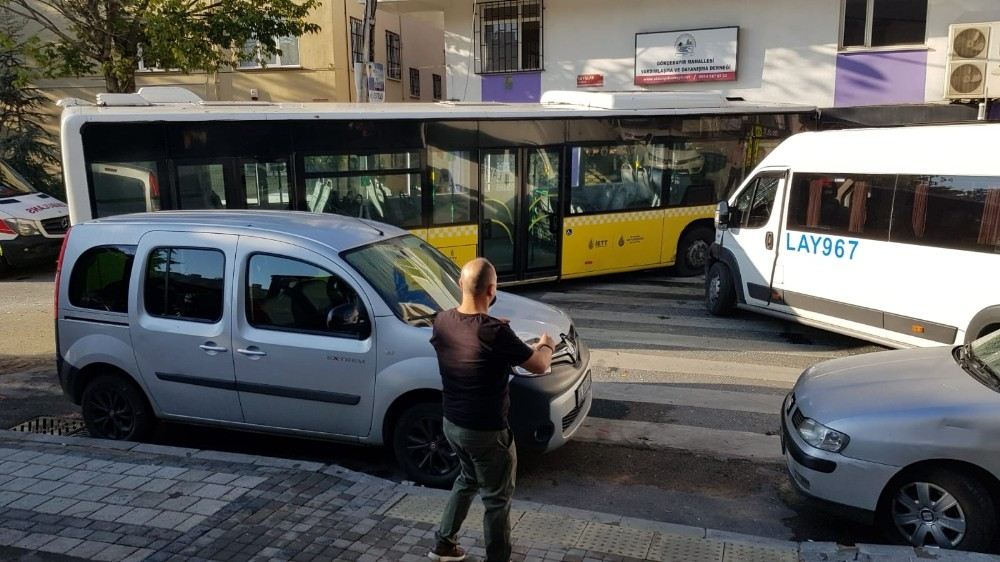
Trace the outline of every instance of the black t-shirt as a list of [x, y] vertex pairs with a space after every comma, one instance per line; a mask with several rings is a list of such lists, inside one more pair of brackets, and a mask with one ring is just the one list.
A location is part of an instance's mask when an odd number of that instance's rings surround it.
[[507, 323], [485, 314], [464, 314], [452, 309], [438, 313], [435, 319], [431, 341], [436, 350], [443, 383], [444, 415], [451, 422], [463, 428], [477, 430], [501, 430], [506, 428], [509, 405], [508, 383], [511, 366], [523, 364], [533, 355], [533, 349], [519, 339]]

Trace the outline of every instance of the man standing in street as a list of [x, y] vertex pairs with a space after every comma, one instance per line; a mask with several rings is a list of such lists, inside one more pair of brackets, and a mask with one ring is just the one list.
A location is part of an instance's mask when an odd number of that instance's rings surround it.
[[509, 562], [511, 551], [509, 512], [515, 483], [516, 453], [512, 434], [508, 426], [509, 393], [508, 384], [511, 367], [518, 365], [533, 373], [540, 374], [549, 370], [555, 341], [546, 333], [531, 347], [517, 337], [506, 321], [489, 316], [488, 310], [497, 292], [497, 277], [493, 265], [484, 258], [478, 258], [464, 265], [461, 275], [462, 302], [457, 308], [440, 312], [436, 317], [431, 341], [436, 350], [443, 384], [444, 433], [460, 462], [460, 471], [437, 533], [437, 545], [429, 554], [431, 559], [444, 562], [461, 561], [467, 556], [457, 542], [458, 533], [478, 489], [485, 507], [484, 530], [488, 562]]

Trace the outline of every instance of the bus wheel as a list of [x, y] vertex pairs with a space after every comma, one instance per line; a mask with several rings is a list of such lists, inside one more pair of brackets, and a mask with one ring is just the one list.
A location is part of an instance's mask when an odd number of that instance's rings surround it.
[[678, 252], [675, 267], [678, 274], [682, 276], [692, 276], [704, 273], [709, 253], [709, 248], [714, 238], [714, 230], [708, 227], [700, 226], [692, 229], [682, 237], [678, 246]]
[[405, 410], [399, 418], [393, 431], [393, 448], [397, 461], [412, 481], [425, 486], [440, 488], [449, 487], [458, 475], [460, 469], [458, 458], [445, 437], [443, 429], [443, 411], [440, 404], [418, 403]]
[[709, 268], [706, 278], [706, 306], [710, 313], [717, 316], [724, 316], [729, 314], [733, 311], [735, 303], [735, 289], [729, 268], [723, 262], [716, 262]]

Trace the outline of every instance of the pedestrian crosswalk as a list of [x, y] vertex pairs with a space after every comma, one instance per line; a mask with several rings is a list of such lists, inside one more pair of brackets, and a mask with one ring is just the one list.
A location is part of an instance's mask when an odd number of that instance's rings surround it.
[[745, 312], [726, 319], [711, 316], [704, 307], [702, 278], [674, 278], [661, 273], [643, 273], [622, 277], [601, 278], [519, 289], [520, 293], [563, 309], [572, 317], [581, 337], [591, 349], [591, 364], [594, 377], [594, 408], [574, 439], [618, 446], [665, 448], [724, 458], [744, 458], [759, 462], [780, 462], [779, 419], [780, 404], [804, 368], [822, 360], [879, 349], [869, 343]]

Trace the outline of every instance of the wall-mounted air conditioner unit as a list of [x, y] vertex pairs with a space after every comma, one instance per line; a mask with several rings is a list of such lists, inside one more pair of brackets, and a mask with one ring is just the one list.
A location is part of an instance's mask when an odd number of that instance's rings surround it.
[[1000, 22], [987, 22], [987, 23], [953, 24], [949, 29], [948, 58], [946, 72], [945, 97], [949, 99], [965, 99], [1000, 98]]

